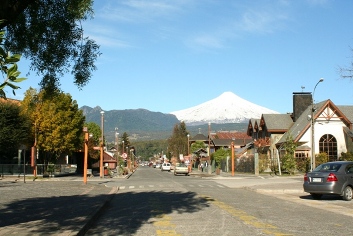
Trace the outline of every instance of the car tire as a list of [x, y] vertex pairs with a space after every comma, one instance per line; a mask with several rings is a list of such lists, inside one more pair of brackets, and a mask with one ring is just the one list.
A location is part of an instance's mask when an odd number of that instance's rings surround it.
[[353, 192], [352, 187], [348, 186], [346, 186], [343, 191], [343, 196], [342, 196], [345, 201], [351, 201], [353, 196]]
[[312, 198], [316, 200], [320, 200], [322, 196], [322, 194], [319, 194], [311, 193]]

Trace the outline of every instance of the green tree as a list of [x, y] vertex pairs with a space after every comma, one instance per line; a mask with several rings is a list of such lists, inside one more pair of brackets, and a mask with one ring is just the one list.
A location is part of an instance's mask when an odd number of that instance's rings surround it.
[[[119, 149], [124, 151], [121, 152], [123, 153], [125, 152], [126, 153], [127, 148], [131, 146], [131, 145], [128, 134], [125, 132], [124, 132], [121, 138], [121, 141]], [[125, 150], [122, 149], [124, 148]]]
[[296, 169], [296, 163], [294, 154], [296, 149], [297, 145], [293, 140], [292, 136], [288, 136], [284, 145], [285, 153], [283, 157], [282, 158], [282, 169], [289, 172], [291, 175]]
[[[161, 153], [165, 150], [167, 150], [167, 141], [165, 140], [149, 140], [147, 141], [136, 141], [134, 142], [134, 146], [138, 151], [138, 156], [142, 157], [141, 158], [141, 160], [147, 161], [155, 155], [159, 153]], [[167, 158], [170, 158], [167, 152], [166, 154]]]
[[343, 152], [342, 151], [340, 160], [347, 161], [353, 161], [353, 153], [351, 152], [343, 153], [345, 152]]
[[217, 168], [221, 168], [221, 165], [222, 161], [226, 159], [228, 157], [226, 156], [231, 156], [231, 150], [227, 149], [224, 149], [223, 147], [219, 149], [216, 152], [212, 153], [212, 157], [215, 161], [216, 165]]
[[38, 148], [46, 153], [45, 158], [47, 162], [55, 162], [60, 155], [65, 153], [71, 154], [72, 152], [82, 148], [83, 140], [83, 127], [85, 118], [79, 109], [76, 101], [72, 99], [70, 95], [59, 92], [55, 93], [49, 98], [44, 97], [44, 90], [38, 94], [36, 94], [33, 89], [26, 93], [24, 100], [23, 106], [29, 105], [30, 106], [24, 109], [31, 118], [36, 128], [37, 146]]
[[0, 148], [0, 159], [2, 163], [11, 161], [13, 157], [18, 155], [18, 150], [22, 144], [27, 144], [28, 138], [28, 134], [30, 131], [30, 127], [31, 125], [29, 119], [25, 116], [21, 114], [20, 105], [15, 103], [2, 100], [0, 103]]
[[322, 152], [318, 154], [315, 157], [315, 165], [316, 167], [320, 165], [321, 164], [325, 163], [329, 161], [329, 158], [326, 152]]
[[94, 64], [97, 58], [100, 54], [99, 47], [94, 41], [83, 35], [82, 21], [92, 18], [93, 14], [92, 4], [94, 0], [25, 0], [23, 1], [0, 1], [0, 19], [5, 20], [0, 23], [0, 29], [6, 30], [6, 41], [5, 45], [8, 50], [15, 53], [21, 54], [31, 61], [31, 70], [35, 71], [42, 76], [41, 86], [49, 91], [53, 91], [59, 87], [59, 78], [65, 73], [69, 72], [71, 67], [71, 72], [74, 76], [74, 83], [80, 88], [87, 84], [96, 68]]
[[4, 90], [6, 87], [10, 87], [12, 89], [13, 93], [14, 94], [15, 94], [15, 90], [19, 88], [20, 87], [16, 85], [13, 83], [18, 83], [26, 79], [24, 78], [19, 78], [20, 73], [17, 66], [16, 61], [17, 63], [20, 59], [21, 55], [17, 54], [10, 54], [12, 53], [6, 51], [3, 45], [3, 42], [5, 38], [5, 31], [0, 31], [0, 68], [1, 74], [3, 77], [3, 83], [0, 84], [0, 98], [6, 98], [6, 94]]
[[200, 149], [205, 149], [206, 147], [205, 143], [202, 141], [194, 141], [196, 142], [192, 143], [190, 148], [192, 153]]
[[99, 125], [93, 122], [87, 122], [89, 123], [85, 123], [84, 126], [87, 127], [89, 135], [88, 146], [88, 153], [89, 157], [95, 159], [99, 159], [100, 155], [99, 150], [94, 150], [94, 147], [98, 147], [99, 145], [99, 139], [101, 136], [101, 130]]
[[189, 133], [184, 122], [179, 123], [181, 124], [176, 124], [173, 129], [173, 132], [171, 136], [168, 140], [168, 148], [169, 152], [171, 152], [173, 157], [179, 157], [180, 154], [187, 155], [188, 147], [188, 141], [187, 136]]

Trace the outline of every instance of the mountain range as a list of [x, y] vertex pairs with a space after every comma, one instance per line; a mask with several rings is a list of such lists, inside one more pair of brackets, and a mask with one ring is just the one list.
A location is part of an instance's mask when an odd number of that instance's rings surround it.
[[[159, 112], [154, 112], [144, 109], [132, 109], [104, 111], [104, 129], [107, 140], [114, 140], [115, 132], [115, 128], [118, 127], [118, 131], [121, 135], [124, 132], [128, 133], [130, 139], [165, 139], [171, 135], [174, 126], [182, 121], [185, 122], [190, 133], [194, 135], [201, 131], [207, 134], [208, 128], [208, 122], [212, 123], [212, 130], [226, 130], [231, 131], [238, 130], [244, 131], [250, 118], [260, 118], [262, 114], [274, 114], [279, 113], [272, 110], [259, 106], [241, 98], [233, 93], [229, 92], [225, 92], [218, 97], [207, 102], [201, 104], [197, 106], [174, 112], [167, 114]], [[80, 108], [86, 118], [86, 122], [94, 122], [101, 125], [101, 113], [102, 109], [98, 106], [93, 108], [86, 106]]]

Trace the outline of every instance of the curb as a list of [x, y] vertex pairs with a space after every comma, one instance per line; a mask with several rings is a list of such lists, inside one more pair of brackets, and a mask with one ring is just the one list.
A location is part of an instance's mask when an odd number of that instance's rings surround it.
[[304, 190], [298, 189], [267, 189], [255, 188], [252, 186], [250, 187], [243, 187], [243, 189], [249, 190], [260, 193], [269, 194], [301, 194], [305, 193]]
[[83, 226], [76, 235], [80, 236], [84, 236], [87, 231], [89, 230], [90, 226], [91, 225], [97, 220], [105, 208], [106, 208], [113, 198], [118, 191], [119, 189], [115, 187], [113, 187], [109, 193], [105, 200], [99, 208], [94, 211], [94, 212], [89, 215], [84, 218], [86, 218]]

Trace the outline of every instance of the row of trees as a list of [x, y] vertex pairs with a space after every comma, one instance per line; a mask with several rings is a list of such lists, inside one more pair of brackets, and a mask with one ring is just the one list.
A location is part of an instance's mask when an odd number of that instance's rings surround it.
[[[0, 156], [5, 157], [6, 162], [10, 162], [13, 157], [17, 152], [21, 144], [26, 146], [27, 150], [34, 145], [41, 151], [44, 156], [46, 162], [54, 162], [63, 154], [70, 154], [78, 150], [82, 149], [83, 145], [83, 135], [82, 135], [85, 119], [75, 100], [68, 94], [60, 92], [56, 92], [47, 97], [45, 91], [37, 92], [35, 89], [31, 88], [25, 92], [25, 97], [21, 104], [3, 100], [0, 107], [1, 111], [0, 142], [0, 147], [8, 147], [0, 149]], [[94, 127], [92, 130], [100, 128]]]

